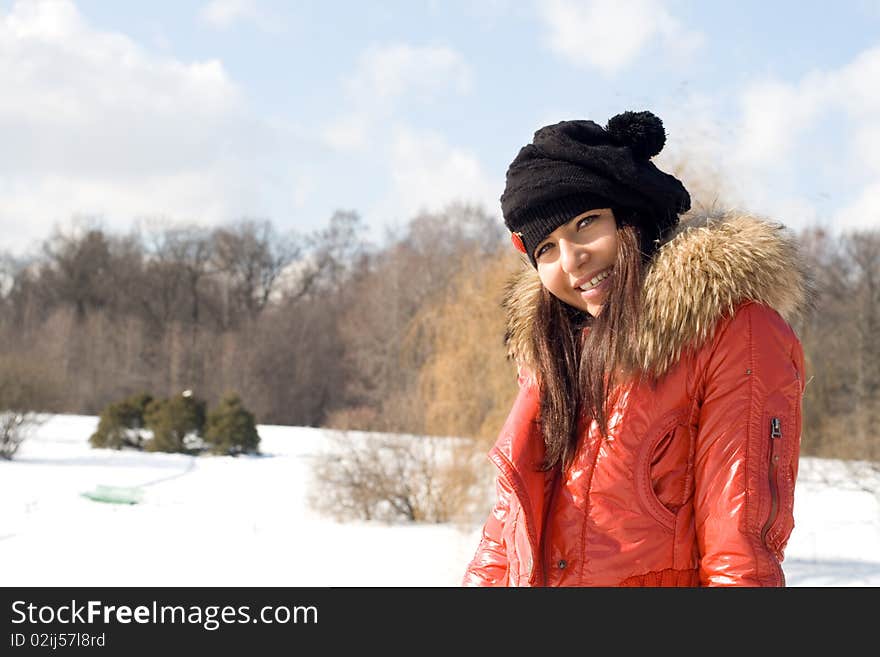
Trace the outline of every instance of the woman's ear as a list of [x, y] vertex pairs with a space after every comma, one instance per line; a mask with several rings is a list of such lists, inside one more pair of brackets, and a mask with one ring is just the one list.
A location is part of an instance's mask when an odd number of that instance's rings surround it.
[[534, 385], [537, 381], [535, 374], [525, 363], [517, 363], [517, 381], [519, 386], [522, 387], [530, 385]]

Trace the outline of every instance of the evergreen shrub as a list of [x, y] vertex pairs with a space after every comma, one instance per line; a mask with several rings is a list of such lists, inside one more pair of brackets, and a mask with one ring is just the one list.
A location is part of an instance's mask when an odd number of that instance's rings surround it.
[[208, 414], [204, 439], [206, 444], [213, 453], [235, 455], [243, 453], [257, 453], [260, 440], [256, 427], [254, 415], [244, 407], [240, 398], [234, 394], [228, 394], [221, 401], [218, 406]]
[[145, 414], [147, 407], [153, 400], [152, 396], [144, 392], [132, 396], [123, 400], [109, 405], [101, 412], [98, 426], [95, 432], [90, 436], [89, 441], [93, 447], [100, 448], [122, 449], [124, 447], [142, 448], [148, 437], [146, 429]]

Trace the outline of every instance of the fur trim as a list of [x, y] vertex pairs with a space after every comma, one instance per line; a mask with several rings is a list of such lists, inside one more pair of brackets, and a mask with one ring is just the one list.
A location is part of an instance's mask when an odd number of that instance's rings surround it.
[[[636, 363], [640, 371], [659, 376], [677, 361], [685, 348], [697, 348], [711, 338], [719, 319], [732, 314], [739, 303], [750, 300], [772, 307], [791, 325], [798, 323], [813, 303], [813, 286], [803, 257], [799, 255], [796, 240], [783, 225], [744, 214], [731, 213], [718, 217], [695, 217], [681, 222], [649, 262], [642, 296], [643, 312], [631, 362]], [[524, 267], [508, 283], [502, 303], [507, 315], [506, 342], [509, 356], [521, 367], [531, 369], [536, 360], [531, 344], [533, 317], [542, 288], [536, 270], [524, 260]]]

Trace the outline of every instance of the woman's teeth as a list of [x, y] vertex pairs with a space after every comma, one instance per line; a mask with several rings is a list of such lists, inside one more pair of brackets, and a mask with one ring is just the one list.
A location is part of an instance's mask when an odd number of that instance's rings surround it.
[[601, 273], [593, 278], [587, 283], [583, 285], [579, 288], [583, 291], [586, 291], [593, 288], [607, 278], [610, 275], [611, 271], [610, 269]]

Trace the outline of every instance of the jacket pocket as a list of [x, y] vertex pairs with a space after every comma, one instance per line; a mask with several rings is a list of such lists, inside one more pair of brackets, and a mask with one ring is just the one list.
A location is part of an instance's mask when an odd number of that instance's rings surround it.
[[785, 546], [794, 527], [793, 504], [799, 454], [801, 427], [801, 382], [796, 380], [769, 396], [762, 418], [764, 449], [761, 469], [766, 477], [763, 487], [766, 492], [766, 503], [761, 506], [764, 510], [760, 534], [762, 542], [781, 561]]
[[634, 481], [641, 506], [666, 529], [673, 531], [678, 509], [686, 502], [690, 444], [685, 423], [685, 414], [680, 411], [674, 411], [660, 419], [640, 447], [635, 466]]

